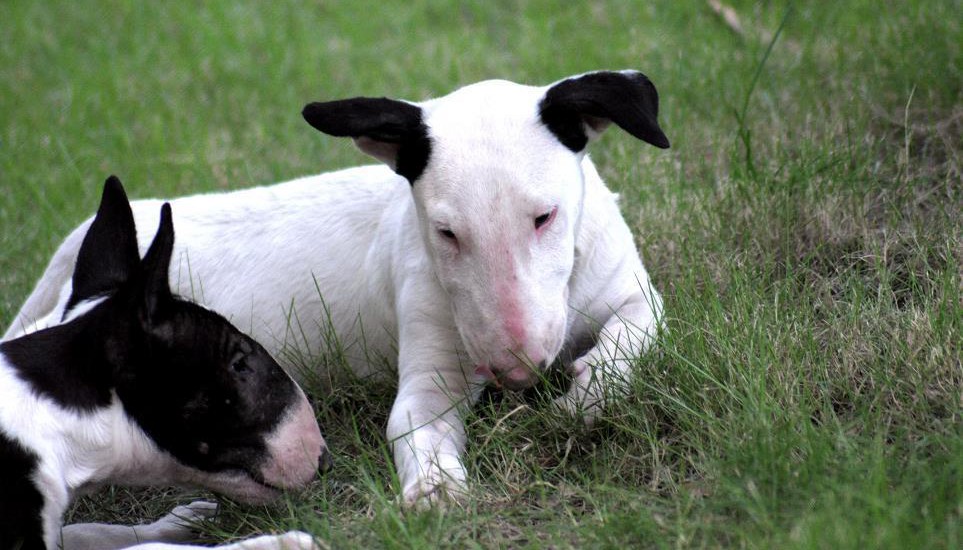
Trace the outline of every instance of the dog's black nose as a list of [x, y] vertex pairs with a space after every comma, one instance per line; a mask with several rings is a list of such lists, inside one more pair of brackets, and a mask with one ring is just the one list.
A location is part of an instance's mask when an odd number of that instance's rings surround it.
[[325, 447], [322, 451], [319, 457], [318, 468], [318, 472], [322, 475], [329, 471], [333, 466], [334, 461], [332, 455]]

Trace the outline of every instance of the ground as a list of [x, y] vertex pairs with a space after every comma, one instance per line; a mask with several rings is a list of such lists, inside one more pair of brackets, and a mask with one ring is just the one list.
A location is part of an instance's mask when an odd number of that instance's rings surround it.
[[[424, 99], [488, 77], [540, 84], [598, 68], [637, 68], [651, 77], [661, 94], [660, 120], [673, 148], [657, 151], [613, 129], [591, 148], [603, 176], [617, 191], [654, 282], [665, 293], [668, 330], [654, 353], [640, 359], [632, 394], [591, 429], [513, 396], [483, 403], [470, 421], [469, 473], [474, 491], [463, 508], [403, 512], [383, 432], [393, 388], [347, 382], [332, 390], [307, 384], [337, 464], [324, 479], [278, 506], [253, 509], [227, 503], [221, 522], [208, 528], [212, 542], [275, 529], [305, 528], [331, 547], [895, 547], [958, 548], [963, 538], [963, 399], [961, 266], [963, 262], [963, 58], [959, 0], [904, 2], [571, 2], [505, 0], [493, 2], [235, 1], [133, 3], [11, 0], [0, 5], [0, 325], [9, 323], [62, 237], [96, 208], [103, 179], [115, 172], [135, 198], [242, 188], [367, 162], [349, 143], [320, 135], [300, 120], [300, 107], [310, 101], [365, 95]], [[126, 522], [151, 518], [199, 493], [180, 490], [131, 491], [112, 488], [79, 502], [70, 517]], [[315, 359], [337, 369], [336, 352]]]

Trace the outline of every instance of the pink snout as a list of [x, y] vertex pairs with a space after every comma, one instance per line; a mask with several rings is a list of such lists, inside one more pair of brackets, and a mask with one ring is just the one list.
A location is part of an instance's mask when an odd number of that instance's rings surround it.
[[300, 488], [306, 486], [317, 474], [319, 466], [323, 469], [330, 465], [330, 459], [313, 410], [303, 393], [299, 403], [294, 407], [267, 442], [270, 459], [261, 470], [264, 482], [278, 488]]

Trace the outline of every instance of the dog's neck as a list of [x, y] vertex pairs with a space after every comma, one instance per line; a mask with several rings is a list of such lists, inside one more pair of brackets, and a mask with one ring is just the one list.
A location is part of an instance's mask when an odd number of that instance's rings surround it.
[[[37, 528], [41, 527], [47, 547], [55, 547], [63, 513], [74, 495], [109, 481], [132, 484], [178, 481], [182, 468], [167, 453], [162, 453], [127, 414], [113, 390], [113, 372], [102, 345], [103, 337], [95, 337], [104, 313], [96, 309], [67, 323], [0, 344], [0, 486], [0, 508], [5, 514], [0, 519], [0, 546], [14, 545], [13, 537], [29, 542], [39, 540]], [[14, 510], [25, 518], [23, 522], [7, 521], [7, 510]]]

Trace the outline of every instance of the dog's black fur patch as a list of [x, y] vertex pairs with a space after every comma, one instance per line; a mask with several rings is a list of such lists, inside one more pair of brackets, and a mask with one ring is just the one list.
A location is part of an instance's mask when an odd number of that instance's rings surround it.
[[237, 332], [219, 315], [187, 302], [176, 300], [166, 305], [168, 309], [153, 320], [153, 330], [144, 343], [121, 351], [142, 368], [120, 371], [116, 383], [116, 390], [127, 412], [159, 446], [184, 463], [204, 471], [243, 470], [258, 480], [258, 469], [267, 457], [265, 436], [274, 430], [296, 397], [296, 386], [259, 344]]
[[302, 111], [302, 115], [309, 124], [321, 132], [337, 137], [366, 138], [382, 143], [396, 145], [397, 151], [393, 170], [413, 184], [423, 172], [428, 163], [431, 152], [431, 145], [421, 108], [406, 102], [385, 98], [356, 97], [337, 101], [309, 103]]
[[546, 93], [539, 106], [540, 118], [547, 128], [558, 138], [561, 143], [574, 152], [581, 152], [589, 142], [584, 124], [591, 124], [592, 118], [613, 122], [633, 136], [660, 148], [668, 148], [670, 144], [657, 122], [658, 106], [658, 96], [655, 86], [644, 74], [637, 72], [630, 73], [602, 71], [564, 80], [551, 87]]
[[38, 464], [38, 458], [0, 430], [0, 472], [4, 476], [0, 490], [0, 549], [44, 550], [42, 518], [43, 498], [32, 479]]
[[19, 376], [36, 392], [49, 398], [62, 407], [80, 412], [87, 412], [110, 405], [113, 373], [110, 365], [104, 361], [102, 343], [97, 336], [102, 315], [92, 312], [69, 323], [38, 331], [10, 341], [0, 343], [0, 351]]

